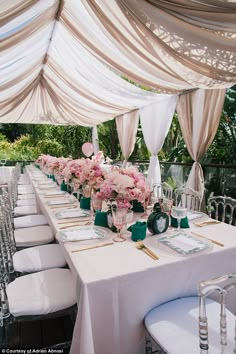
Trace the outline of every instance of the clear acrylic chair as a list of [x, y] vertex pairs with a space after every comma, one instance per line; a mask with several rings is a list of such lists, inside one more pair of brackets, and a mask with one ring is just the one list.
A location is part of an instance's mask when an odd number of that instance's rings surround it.
[[[149, 312], [144, 321], [147, 333], [146, 348], [146, 354], [157, 353], [180, 354], [213, 354], [236, 353], [235, 338], [235, 315], [226, 309], [225, 305], [227, 296], [231, 290], [236, 288], [236, 273], [235, 273], [200, 282], [198, 289], [198, 296], [185, 297], [176, 299], [162, 304]], [[208, 297], [214, 295], [212, 294], [217, 295], [216, 302]]]
[[188, 211], [200, 211], [201, 209], [202, 197], [200, 193], [188, 187], [187, 187], [180, 189], [176, 189], [175, 192], [174, 197], [174, 201], [176, 206], [180, 205], [183, 207], [187, 208]]
[[[73, 323], [75, 322], [77, 308], [76, 301], [76, 290], [75, 281], [70, 270], [54, 268], [35, 273], [22, 276], [7, 284], [4, 281], [2, 276], [0, 279], [0, 301], [1, 305], [0, 310], [0, 327], [2, 327], [4, 335], [3, 334], [2, 348], [8, 348], [10, 344], [8, 334], [10, 325], [16, 322], [36, 321], [40, 321], [48, 318], [70, 316]], [[71, 340], [61, 343], [56, 343], [50, 346], [52, 348], [67, 348], [71, 345]]]
[[173, 189], [168, 183], [164, 182], [162, 182], [161, 185], [161, 197], [167, 199], [172, 199], [173, 197]]
[[[35, 272], [47, 269], [53, 268], [66, 267], [66, 261], [60, 246], [59, 244], [47, 244], [55, 239], [49, 226], [45, 226], [13, 230], [13, 223], [6, 200], [4, 205], [4, 197], [0, 195], [0, 254], [3, 261], [7, 264], [7, 268], [5, 270], [9, 279], [13, 279], [17, 275], [21, 273], [26, 273]], [[23, 247], [27, 247], [26, 249], [18, 250]], [[3, 268], [5, 267], [3, 263]]]
[[236, 200], [232, 198], [223, 196], [212, 196], [208, 198], [207, 204], [208, 214], [211, 218], [236, 226]]

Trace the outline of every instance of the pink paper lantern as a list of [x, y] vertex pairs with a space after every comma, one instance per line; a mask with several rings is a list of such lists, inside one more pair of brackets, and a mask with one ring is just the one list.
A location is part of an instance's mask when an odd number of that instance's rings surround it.
[[82, 146], [82, 150], [83, 154], [87, 157], [90, 157], [94, 152], [94, 147], [92, 143], [88, 142], [84, 143]]

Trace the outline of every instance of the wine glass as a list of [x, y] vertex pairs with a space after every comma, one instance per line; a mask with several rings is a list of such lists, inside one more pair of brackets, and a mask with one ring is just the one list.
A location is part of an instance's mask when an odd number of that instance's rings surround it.
[[93, 215], [93, 222], [95, 219], [96, 213], [97, 211], [101, 211], [102, 209], [102, 203], [103, 201], [96, 193], [95, 191], [93, 194], [92, 192], [91, 199], [91, 203]]
[[82, 187], [82, 192], [84, 197], [86, 198], [91, 197], [91, 192], [92, 190], [90, 186], [86, 184], [85, 183]]
[[3, 167], [6, 163], [6, 159], [1, 159], [0, 162], [0, 163]]
[[180, 228], [180, 223], [181, 219], [187, 216], [187, 208], [182, 207], [178, 206], [173, 206], [171, 210], [171, 213], [172, 217], [176, 218], [178, 223], [178, 227], [177, 229], [179, 232]]
[[147, 217], [148, 215], [147, 211], [149, 204], [150, 206], [151, 198], [151, 192], [149, 193], [147, 193], [144, 200], [143, 200], [141, 204], [142, 204], [144, 211], [141, 217]]
[[113, 223], [115, 227], [116, 227], [118, 231], [117, 235], [113, 238], [113, 241], [118, 242], [122, 242], [126, 240], [124, 236], [122, 235], [121, 230], [126, 224], [127, 210], [128, 209], [122, 208], [114, 208], [112, 209], [112, 213]]
[[169, 219], [169, 227], [167, 228], [172, 229], [171, 224], [171, 210], [173, 205], [173, 201], [172, 199], [164, 198], [163, 197], [161, 208], [162, 206], [162, 211], [168, 215]]

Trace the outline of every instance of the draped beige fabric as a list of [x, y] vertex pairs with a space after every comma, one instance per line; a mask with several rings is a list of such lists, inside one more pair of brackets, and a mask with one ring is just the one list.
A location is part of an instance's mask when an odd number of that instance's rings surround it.
[[232, 86], [236, 81], [236, 2], [215, 0], [206, 1], [182, 0], [165, 1], [145, 0], [19, 0], [0, 0], [0, 46], [1, 50], [0, 67], [0, 122], [20, 122], [64, 124], [77, 124], [93, 126], [136, 108], [140, 108], [155, 101], [157, 94], [144, 91], [124, 81], [119, 75], [164, 93], [176, 93], [195, 88], [219, 89]]
[[138, 126], [139, 116], [139, 110], [135, 110], [135, 111], [130, 112], [116, 118], [116, 124], [118, 136], [122, 152], [124, 158], [123, 167], [127, 167], [126, 166], [128, 159], [132, 153], [135, 145]]
[[219, 124], [220, 119], [225, 96], [225, 89], [213, 90], [205, 90], [199, 89], [199, 90], [189, 93], [181, 95], [178, 102], [177, 107], [178, 116], [183, 136], [189, 153], [193, 160], [195, 161], [193, 165], [187, 182], [187, 186], [199, 192], [203, 195], [204, 191], [204, 178], [202, 169], [200, 164], [200, 160], [208, 149], [214, 138]]
[[2, 26], [6, 24], [7, 22], [12, 21], [12, 20], [31, 8], [38, 0], [17, 0], [19, 1], [13, 0], [1, 0], [0, 4], [1, 8], [0, 18], [1, 24]]
[[[117, 0], [116, 4], [110, 0], [83, 0], [84, 5], [89, 9], [90, 15], [99, 20], [98, 24], [118, 48], [140, 66], [142, 61], [146, 71], [150, 74], [156, 75], [160, 80], [159, 88], [154, 81], [152, 87], [172, 90], [179, 85], [179, 89], [183, 88], [196, 87], [208, 88], [212, 87], [217, 88], [229, 87], [236, 79], [236, 4], [225, 5], [227, 12], [223, 13], [225, 6], [221, 3], [222, 17], [219, 13], [219, 8], [215, 12], [215, 7], [210, 5], [199, 6], [198, 16], [182, 12], [181, 1], [170, 2], [164, 1], [154, 1], [155, 6], [148, 1], [126, 0]], [[195, 9], [195, 1], [186, 1], [190, 13]], [[217, 5], [220, 1], [211, 1]], [[102, 58], [107, 60], [105, 52]], [[171, 3], [173, 12], [169, 8]], [[165, 81], [165, 87], [162, 82]]]

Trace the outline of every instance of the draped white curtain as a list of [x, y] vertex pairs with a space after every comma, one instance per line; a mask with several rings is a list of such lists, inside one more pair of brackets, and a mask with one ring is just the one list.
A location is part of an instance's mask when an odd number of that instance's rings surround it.
[[95, 126], [93, 127], [92, 128], [92, 141], [94, 148], [94, 154], [96, 155], [99, 151], [100, 150], [99, 147], [99, 143], [98, 136], [97, 127]]
[[200, 164], [200, 160], [208, 149], [214, 138], [219, 124], [223, 106], [225, 95], [225, 89], [207, 90], [200, 89], [193, 92], [185, 94], [180, 96], [177, 106], [178, 117], [185, 142], [189, 153], [193, 160], [195, 161], [190, 172], [186, 186], [198, 191], [203, 197], [204, 191], [204, 177], [201, 165]]
[[155, 184], [161, 184], [161, 174], [159, 162], [157, 154], [161, 150], [166, 136], [170, 127], [175, 110], [177, 100], [177, 96], [171, 95], [173, 96], [167, 96], [162, 99], [157, 103], [156, 102], [148, 106], [143, 107], [140, 111], [140, 117], [143, 134], [146, 145], [151, 154], [149, 167], [148, 172], [148, 180], [151, 188]]
[[116, 124], [118, 136], [123, 156], [124, 156], [123, 167], [126, 167], [128, 158], [129, 158], [133, 151], [136, 139], [137, 132], [139, 119], [139, 110], [134, 110], [136, 111], [133, 111], [116, 118]]

